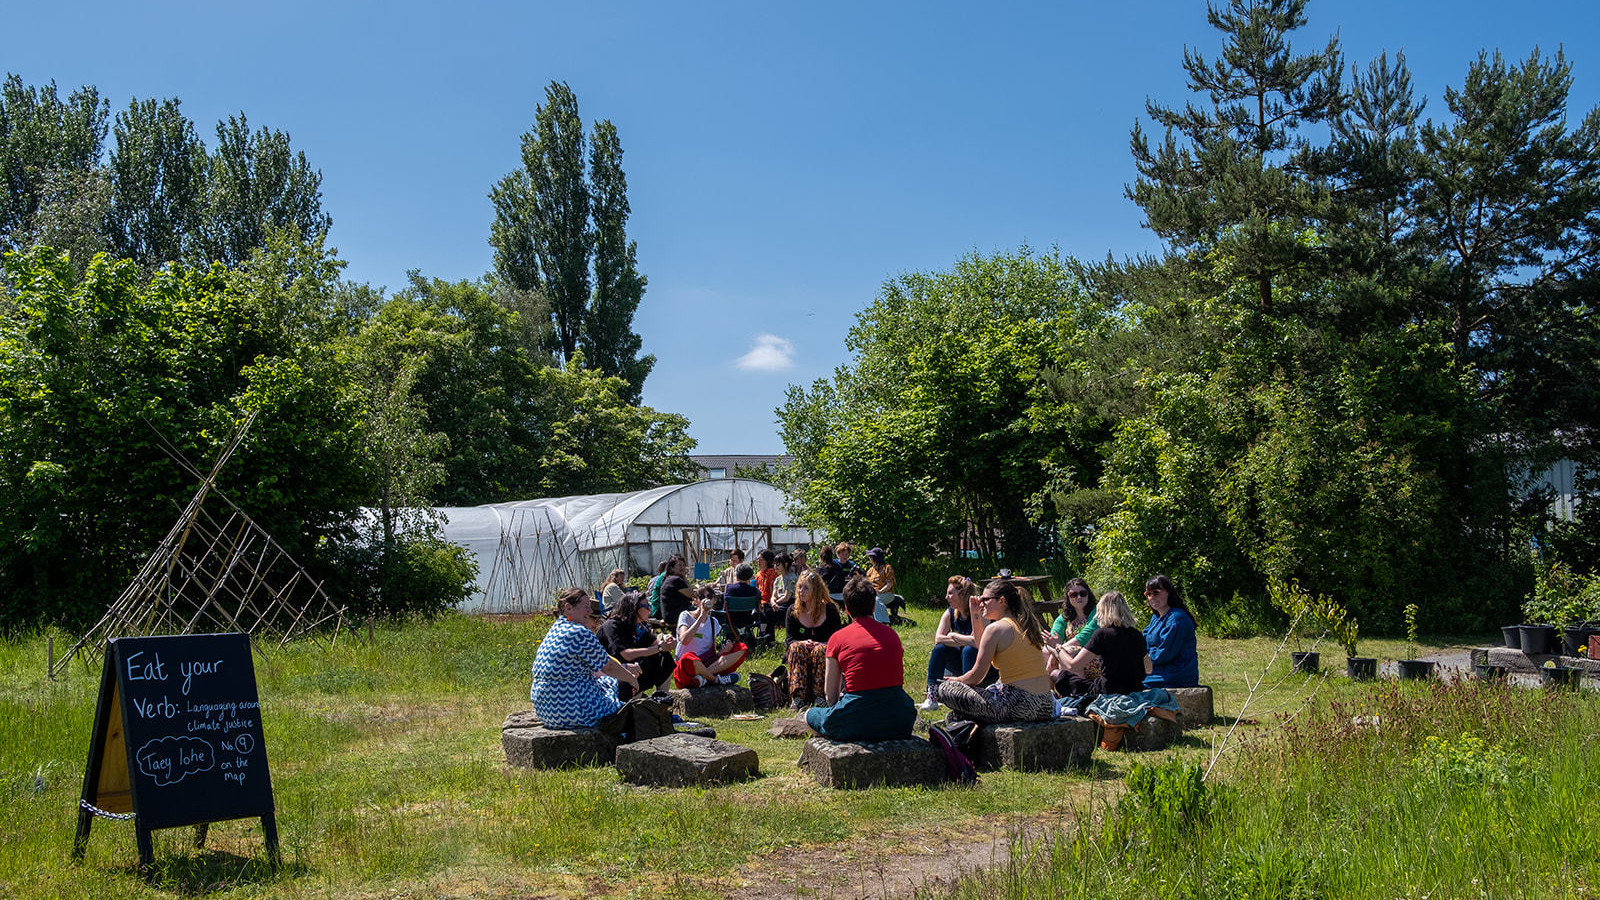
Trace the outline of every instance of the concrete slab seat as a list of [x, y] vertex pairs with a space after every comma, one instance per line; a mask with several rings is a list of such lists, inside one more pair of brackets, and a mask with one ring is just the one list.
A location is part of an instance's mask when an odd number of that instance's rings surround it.
[[1098, 726], [1088, 718], [1063, 717], [1043, 722], [1018, 722], [993, 724], [980, 727], [977, 734], [977, 765], [986, 769], [1006, 768], [1027, 771], [1055, 771], [1088, 766], [1098, 738]]
[[716, 685], [707, 687], [671, 690], [667, 692], [671, 699], [673, 710], [683, 719], [725, 718], [737, 713], [755, 711], [754, 697], [749, 689], [741, 685]]
[[624, 745], [615, 752], [615, 764], [624, 781], [637, 785], [676, 787], [725, 783], [744, 780], [759, 775], [757, 754], [754, 750], [724, 741], [679, 733]]
[[1121, 724], [1100, 726], [1092, 720], [1090, 725], [1098, 730], [1100, 748], [1107, 750], [1121, 749], [1139, 751], [1151, 751], [1164, 749], [1182, 734], [1181, 712], [1170, 719], [1160, 715], [1155, 711], [1145, 717], [1136, 728]]
[[593, 728], [554, 729], [546, 727], [531, 710], [512, 713], [502, 725], [502, 745], [508, 764], [522, 768], [545, 769], [609, 764], [613, 761], [618, 745], [616, 739]]
[[1209, 686], [1192, 687], [1167, 689], [1176, 701], [1179, 709], [1181, 727], [1185, 729], [1203, 727], [1210, 724], [1214, 715], [1213, 693]]
[[820, 737], [806, 740], [799, 764], [823, 787], [851, 789], [880, 785], [890, 786], [941, 785], [946, 782], [946, 765], [943, 753], [925, 739], [911, 738], [865, 743], [839, 743]]

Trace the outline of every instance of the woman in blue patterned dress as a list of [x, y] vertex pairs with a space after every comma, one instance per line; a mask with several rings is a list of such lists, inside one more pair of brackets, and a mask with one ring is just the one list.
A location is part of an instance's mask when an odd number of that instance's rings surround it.
[[628, 682], [637, 692], [638, 683], [634, 673], [609, 656], [589, 625], [592, 600], [587, 592], [576, 588], [563, 591], [557, 599], [557, 617], [538, 648], [532, 668], [533, 677], [531, 695], [534, 712], [548, 728], [593, 727], [602, 719], [617, 712], [622, 706], [616, 691], [616, 681]]

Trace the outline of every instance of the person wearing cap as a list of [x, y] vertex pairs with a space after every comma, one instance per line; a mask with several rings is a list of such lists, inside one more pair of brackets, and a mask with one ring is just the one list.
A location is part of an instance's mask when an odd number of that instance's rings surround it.
[[877, 592], [877, 605], [881, 614], [874, 614], [879, 621], [892, 622], [898, 617], [898, 611], [904, 607], [904, 600], [895, 593], [896, 579], [892, 565], [886, 563], [886, 551], [880, 547], [873, 547], [867, 552], [871, 564], [864, 574]]

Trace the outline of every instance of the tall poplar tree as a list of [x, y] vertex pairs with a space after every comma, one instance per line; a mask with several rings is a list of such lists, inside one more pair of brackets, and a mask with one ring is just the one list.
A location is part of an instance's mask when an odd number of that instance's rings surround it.
[[630, 386], [626, 396], [636, 404], [655, 358], [637, 356], [642, 342], [630, 327], [646, 283], [636, 267], [635, 244], [627, 240], [625, 228], [629, 210], [617, 131], [609, 121], [595, 122], [592, 138], [586, 141], [575, 95], [566, 83], [554, 82], [546, 88], [546, 102], [536, 109], [534, 127], [522, 137], [522, 167], [504, 177], [490, 192], [496, 213], [490, 234], [498, 278], [517, 292], [544, 295], [552, 324], [552, 348], [565, 363], [582, 350], [585, 363], [603, 373], [624, 378]]
[[110, 159], [111, 202], [104, 226], [113, 252], [121, 258], [133, 259], [150, 268], [182, 258], [196, 235], [203, 209], [207, 160], [204, 146], [175, 98], [162, 101], [136, 100], [116, 116], [113, 132], [115, 140]]
[[594, 264], [595, 282], [581, 341], [586, 362], [603, 373], [623, 378], [631, 388], [624, 398], [636, 406], [642, 399], [642, 384], [654, 365], [655, 355], [639, 356], [643, 339], [631, 330], [632, 318], [643, 296], [646, 280], [636, 269], [636, 243], [627, 239], [625, 227], [629, 212], [626, 179], [621, 167], [622, 152], [615, 127], [610, 121], [595, 122], [590, 143], [590, 164], [595, 245]]

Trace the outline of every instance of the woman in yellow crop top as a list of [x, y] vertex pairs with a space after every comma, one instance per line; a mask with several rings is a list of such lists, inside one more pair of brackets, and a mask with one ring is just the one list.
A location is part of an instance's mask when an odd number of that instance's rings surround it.
[[[978, 655], [971, 669], [962, 675], [947, 677], [936, 686], [936, 699], [952, 710], [952, 718], [987, 723], [1049, 720], [1056, 714], [1051, 682], [1045, 670], [1042, 654], [1042, 626], [1030, 602], [1024, 600], [1016, 585], [1008, 580], [998, 579], [987, 585], [980, 599], [984, 618], [989, 624], [983, 630], [978, 647]], [[999, 670], [1000, 678], [996, 685], [986, 689], [978, 689], [992, 665]]]

